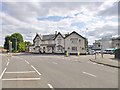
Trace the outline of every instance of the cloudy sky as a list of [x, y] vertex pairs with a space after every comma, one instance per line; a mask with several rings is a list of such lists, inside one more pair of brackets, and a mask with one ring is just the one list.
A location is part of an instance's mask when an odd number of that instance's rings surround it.
[[21, 33], [26, 41], [32, 41], [36, 33], [45, 34], [52, 34], [56, 31], [63, 33], [63, 34], [66, 33], [70, 32], [75, 31], [82, 35], [83, 36], [88, 38], [89, 44], [91, 44], [93, 43], [95, 39], [99, 39], [102, 37], [110, 35], [115, 36], [118, 34], [118, 2], [112, 2], [107, 1], [103, 2], [4, 2], [0, 3], [0, 21], [3, 20], [0, 23], [0, 27], [2, 27], [2, 37], [0, 34], [0, 38], [2, 38], [2, 41], [0, 41], [0, 46], [3, 45], [5, 36], [17, 32]]

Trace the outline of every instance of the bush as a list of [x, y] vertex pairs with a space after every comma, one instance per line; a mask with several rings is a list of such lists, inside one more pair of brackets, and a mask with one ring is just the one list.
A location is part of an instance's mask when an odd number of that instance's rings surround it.
[[120, 49], [116, 49], [114, 53], [115, 53], [115, 58], [120, 59]]
[[18, 48], [20, 52], [24, 52], [25, 50], [25, 43], [23, 42], [19, 44], [18, 47]]

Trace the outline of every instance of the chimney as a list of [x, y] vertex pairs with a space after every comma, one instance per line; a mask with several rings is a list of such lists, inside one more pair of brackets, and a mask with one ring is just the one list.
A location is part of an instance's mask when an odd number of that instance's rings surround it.
[[57, 31], [55, 31], [55, 35], [57, 35]]
[[69, 32], [66, 34], [69, 35]]

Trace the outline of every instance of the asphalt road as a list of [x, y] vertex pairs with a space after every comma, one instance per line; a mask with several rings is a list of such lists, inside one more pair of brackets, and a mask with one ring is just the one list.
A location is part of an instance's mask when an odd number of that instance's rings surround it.
[[2, 88], [52, 88], [50, 89], [57, 88], [118, 88], [118, 69], [116, 68], [106, 66], [93, 63], [88, 60], [91, 58], [93, 58], [93, 56], [73, 56], [67, 57], [56, 55], [24, 55], [8, 57], [9, 56], [4, 55], [0, 55], [1, 56], [2, 56], [2, 61], [1, 59], [0, 63], [2, 63], [2, 70], [0, 76], [1, 81], [2, 79]]

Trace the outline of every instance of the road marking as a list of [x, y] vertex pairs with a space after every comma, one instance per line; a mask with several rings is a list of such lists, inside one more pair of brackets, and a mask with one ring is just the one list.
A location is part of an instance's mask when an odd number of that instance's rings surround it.
[[6, 73], [10, 73], [8, 74], [15, 73], [35, 73], [35, 71], [23, 71], [19, 72], [4, 72]]
[[6, 66], [10, 65], [9, 64], [9, 61], [8, 61]]
[[59, 63], [53, 62], [51, 63], [56, 64], [57, 64]]
[[9, 81], [22, 80], [40, 80], [40, 78], [11, 78], [9, 79], [1, 79], [4, 81]]
[[95, 77], [97, 77], [95, 75], [85, 72], [82, 73]]
[[1, 79], [7, 68], [5, 68], [0, 76], [0, 80]]
[[31, 64], [29, 62], [25, 60], [26, 63], [29, 64]]
[[9, 57], [8, 60], [9, 61], [10, 61]]
[[103, 66], [105, 65], [99, 64], [96, 65]]
[[41, 75], [42, 74], [38, 72], [38, 71], [35, 67], [31, 65], [31, 67], [39, 74], [37, 75]]
[[48, 84], [49, 87], [53, 90], [55, 90], [51, 84]]
[[91, 64], [95, 64], [97, 63], [93, 63]]
[[93, 63], [91, 62], [87, 61], [89, 62], [86, 63]]

